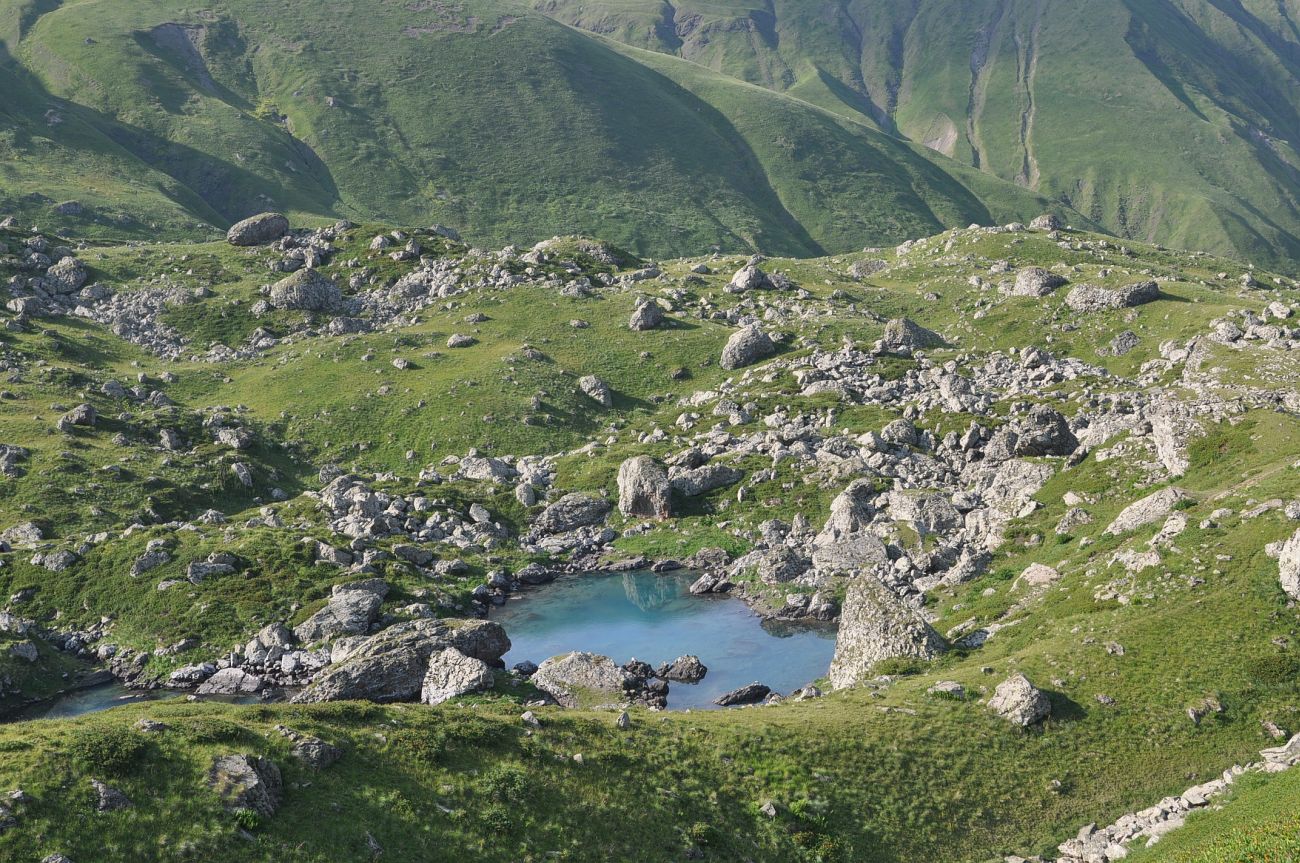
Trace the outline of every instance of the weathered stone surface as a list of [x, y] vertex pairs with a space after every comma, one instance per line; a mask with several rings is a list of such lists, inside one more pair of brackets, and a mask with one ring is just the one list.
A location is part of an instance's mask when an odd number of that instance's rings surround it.
[[309, 643], [345, 635], [365, 634], [377, 617], [378, 611], [388, 590], [387, 584], [379, 580], [334, 586], [330, 600], [326, 606], [293, 629], [298, 640]]
[[648, 300], [638, 304], [632, 313], [629, 322], [629, 328], [634, 331], [645, 331], [654, 329], [660, 326], [664, 320], [663, 308], [656, 302]]
[[271, 242], [285, 235], [289, 229], [288, 219], [280, 213], [263, 213], [245, 219], [234, 224], [227, 232], [227, 240], [232, 246], [254, 246]]
[[766, 274], [756, 264], [747, 264], [734, 274], [726, 289], [728, 293], [746, 293], [769, 286], [769, 280]]
[[422, 690], [431, 657], [435, 652], [450, 647], [490, 665], [499, 665], [501, 656], [510, 649], [509, 639], [497, 623], [479, 620], [445, 620], [422, 618], [392, 626], [353, 644], [292, 699], [297, 702], [312, 702], [359, 699], [381, 702], [413, 701]]
[[108, 812], [131, 808], [133, 804], [126, 794], [120, 790], [97, 779], [92, 779], [91, 784], [96, 796], [96, 810], [102, 812]]
[[623, 462], [618, 472], [619, 510], [625, 516], [633, 518], [650, 518], [663, 519], [671, 516], [671, 487], [667, 473], [652, 457], [643, 455], [631, 458]]
[[932, 659], [947, 649], [944, 640], [917, 613], [903, 604], [897, 595], [872, 574], [865, 574], [852, 581], [846, 596], [829, 676], [833, 688], [842, 689], [854, 686], [869, 676], [876, 665], [886, 659], [899, 658]]
[[253, 811], [264, 818], [273, 816], [281, 801], [283, 786], [281, 773], [277, 765], [265, 758], [242, 754], [231, 754], [215, 757], [208, 774], [208, 783], [223, 800], [228, 808], [234, 810], [245, 809]]
[[611, 504], [603, 498], [579, 492], [567, 494], [551, 504], [540, 514], [535, 523], [536, 529], [548, 533], [563, 533], [587, 526], [603, 523], [611, 508]]
[[1117, 535], [1164, 519], [1180, 501], [1190, 498], [1188, 494], [1180, 488], [1170, 487], [1156, 492], [1135, 502], [1124, 509], [1120, 513], [1104, 531], [1109, 535]]
[[270, 303], [278, 308], [327, 313], [339, 310], [342, 302], [342, 295], [336, 283], [309, 267], [295, 272], [277, 282], [272, 286], [269, 296]]
[[1285, 593], [1293, 600], [1300, 600], [1300, 530], [1297, 530], [1282, 546], [1278, 559], [1280, 585]]
[[770, 687], [760, 683], [754, 682], [724, 694], [715, 699], [714, 703], [720, 706], [739, 706], [758, 703], [764, 700], [771, 692]]
[[310, 768], [318, 770], [325, 769], [339, 760], [343, 754], [342, 749], [312, 735], [298, 738], [290, 753], [298, 760]]
[[594, 401], [605, 407], [611, 407], [613, 403], [613, 392], [607, 382], [594, 375], [588, 375], [580, 378], [578, 382], [579, 389], [587, 396]]
[[1048, 295], [1060, 287], [1068, 283], [1068, 279], [1047, 270], [1035, 267], [1030, 267], [1022, 270], [1018, 273], [1014, 286], [1009, 292], [1011, 296], [1040, 297]]
[[901, 353], [908, 354], [916, 350], [944, 347], [946, 342], [941, 335], [905, 318], [897, 318], [889, 321], [886, 325], [880, 344], [882, 350], [889, 353]]
[[546, 692], [564, 707], [613, 708], [621, 706], [631, 700], [630, 692], [635, 686], [635, 677], [606, 656], [582, 652], [574, 652], [549, 658], [541, 663], [531, 680], [534, 685]]
[[1034, 724], [1048, 717], [1051, 711], [1050, 700], [1021, 673], [1016, 673], [996, 687], [994, 697], [989, 700], [988, 705], [989, 709], [1012, 724], [1024, 727]]
[[769, 336], [756, 325], [751, 325], [733, 333], [725, 345], [720, 358], [720, 364], [723, 369], [732, 370], [744, 368], [776, 353], [776, 346]]
[[431, 654], [422, 684], [420, 700], [425, 704], [436, 705], [458, 696], [491, 688], [494, 682], [494, 676], [491, 668], [481, 660], [468, 656], [449, 646]]
[[1056, 215], [1048, 213], [1039, 216], [1031, 221], [1029, 227], [1034, 230], [1054, 231], [1059, 230], [1063, 227], [1061, 220]]
[[47, 271], [44, 277], [46, 288], [54, 293], [61, 294], [71, 294], [81, 289], [87, 280], [88, 272], [84, 263], [73, 257], [67, 257], [53, 264]]
[[1061, 579], [1061, 574], [1055, 569], [1040, 563], [1033, 563], [1028, 566], [1013, 583], [1013, 589], [1020, 587], [1038, 588], [1048, 586]]
[[1148, 303], [1159, 297], [1159, 287], [1155, 281], [1146, 281], [1114, 289], [1110, 289], [1085, 284], [1074, 287], [1066, 297], [1066, 305], [1073, 310], [1084, 313], [1132, 307]]
[[689, 683], [697, 683], [705, 677], [708, 669], [700, 660], [698, 656], [688, 654], [677, 658], [670, 662], [664, 663], [659, 666], [655, 673], [659, 677], [665, 680]]
[[711, 463], [694, 468], [672, 468], [668, 474], [672, 487], [682, 495], [688, 497], [698, 496], [739, 482], [744, 476], [743, 471], [728, 465]]
[[238, 668], [231, 667], [219, 670], [200, 685], [195, 692], [201, 695], [236, 695], [253, 694], [261, 690], [264, 686], [264, 681], [260, 676], [246, 672]]

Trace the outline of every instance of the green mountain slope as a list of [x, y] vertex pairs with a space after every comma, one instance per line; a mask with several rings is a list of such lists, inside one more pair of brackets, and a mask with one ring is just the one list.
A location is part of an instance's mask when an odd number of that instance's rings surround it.
[[42, 130], [58, 150], [47, 154], [20, 140], [0, 206], [49, 223], [53, 217], [30, 194], [44, 189], [52, 172], [79, 181], [99, 160], [119, 159], [156, 195], [181, 200], [194, 216], [218, 226], [269, 207], [304, 214], [453, 224], [479, 243], [532, 242], [556, 233], [597, 232], [644, 254], [713, 247], [804, 255], [891, 243], [956, 224], [1030, 218], [1047, 205], [1038, 196], [961, 179], [937, 167], [926, 154], [856, 122], [844, 121], [806, 104], [654, 55], [638, 58], [510, 2], [477, 1], [459, 6], [355, 3], [333, 4], [327, 16], [312, 4], [227, 1], [197, 14], [170, 0], [125, 4], [90, 1], [66, 4], [6, 4], [26, 25], [6, 34], [14, 70], [31, 81], [11, 109], [15, 122], [36, 123], [52, 102], [68, 106], [89, 127], [84, 138], [64, 140], [71, 122]]
[[733, 0], [669, 4], [648, 0], [543, 0], [537, 7], [571, 24], [651, 49], [676, 54], [703, 66], [861, 118], [980, 170], [1067, 203], [1121, 236], [1268, 260], [1300, 256], [1300, 39], [1295, 2], [1216, 2], [1212, 0], [1106, 0], [1084, 4], [1021, 0], [875, 2], [871, 0], [777, 0], [765, 5]]

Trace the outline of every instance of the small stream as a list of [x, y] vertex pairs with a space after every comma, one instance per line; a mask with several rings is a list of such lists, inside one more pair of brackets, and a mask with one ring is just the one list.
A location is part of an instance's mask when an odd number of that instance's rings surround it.
[[504, 627], [513, 645], [505, 660], [508, 666], [528, 659], [538, 664], [552, 656], [579, 650], [608, 656], [620, 663], [636, 658], [655, 666], [685, 654], [697, 654], [709, 671], [699, 684], [670, 683], [668, 706], [673, 709], [714, 708], [712, 701], [722, 694], [757, 680], [783, 695], [826, 675], [834, 650], [834, 629], [798, 627], [765, 622], [741, 600], [723, 596], [690, 594], [691, 574], [597, 573], [562, 578], [551, 584], [521, 593], [489, 616]]

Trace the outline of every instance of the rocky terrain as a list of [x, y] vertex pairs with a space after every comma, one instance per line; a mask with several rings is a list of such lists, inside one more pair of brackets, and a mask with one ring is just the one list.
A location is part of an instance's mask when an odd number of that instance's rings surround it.
[[[0, 764], [15, 792], [0, 809], [0, 846], [17, 859], [338, 859], [331, 842], [355, 857], [526, 859], [1121, 860], [1232, 795], [1238, 776], [1278, 772], [1296, 762], [1295, 602], [1300, 599], [1300, 499], [1296, 495], [1300, 286], [1292, 279], [1207, 255], [1121, 242], [1045, 215], [1028, 224], [976, 226], [848, 255], [800, 260], [728, 255], [650, 262], [596, 239], [560, 236], [528, 248], [476, 249], [447, 227], [410, 230], [340, 221], [310, 226], [271, 212], [234, 224], [224, 240], [197, 244], [94, 244], [6, 219], [0, 232], [3, 285], [0, 537], [0, 705], [9, 713], [105, 678], [174, 697], [58, 723], [17, 722], [0, 729]], [[503, 667], [511, 636], [492, 616], [512, 595], [594, 571], [690, 572], [692, 594], [737, 596], [771, 621], [838, 630], [827, 674], [791, 692], [773, 692], [760, 668], [707, 715], [665, 711], [673, 690], [708, 673], [698, 656], [614, 657], [579, 651]], [[583, 826], [592, 813], [636, 828], [618, 837]], [[97, 851], [76, 825], [88, 818], [113, 837]], [[323, 806], [346, 816], [317, 831]]]

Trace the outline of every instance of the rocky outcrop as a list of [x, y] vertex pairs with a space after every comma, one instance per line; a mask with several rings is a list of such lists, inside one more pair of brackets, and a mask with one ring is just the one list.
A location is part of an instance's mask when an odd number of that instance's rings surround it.
[[1030, 267], [1021, 270], [1018, 274], [1013, 287], [1008, 293], [1012, 296], [1032, 297], [1039, 298], [1044, 297], [1068, 283], [1066, 278], [1041, 268]]
[[1000, 717], [1013, 724], [1022, 727], [1027, 727], [1046, 719], [1051, 714], [1051, 704], [1047, 696], [1035, 687], [1024, 674], [1016, 673], [997, 686], [993, 697], [988, 702], [988, 708]]
[[227, 231], [227, 241], [233, 246], [255, 246], [269, 243], [282, 237], [288, 232], [290, 226], [287, 218], [281, 214], [268, 212], [250, 217], [236, 223]]
[[308, 267], [295, 272], [277, 282], [271, 287], [268, 298], [271, 304], [280, 309], [297, 310], [326, 313], [338, 311], [342, 304], [342, 296], [338, 285], [312, 268]]
[[550, 695], [560, 705], [571, 708], [606, 709], [618, 708], [634, 701], [662, 707], [667, 695], [667, 685], [659, 681], [648, 681], [649, 669], [641, 669], [642, 673], [634, 673], [605, 656], [582, 652], [574, 652], [549, 658], [541, 664], [531, 678], [533, 685]]
[[937, 333], [919, 325], [907, 318], [897, 318], [889, 321], [886, 325], [879, 346], [882, 352], [910, 355], [913, 351], [943, 347], [947, 344], [944, 338]]
[[854, 686], [869, 676], [876, 665], [884, 660], [907, 658], [930, 660], [942, 653], [946, 647], [941, 637], [913, 610], [902, 604], [897, 595], [872, 574], [866, 574], [855, 579], [850, 586], [844, 602], [834, 655], [828, 676], [834, 689], [844, 689]]
[[1279, 575], [1279, 582], [1286, 595], [1294, 600], [1300, 601], [1300, 530], [1297, 530], [1282, 546], [1278, 557]]
[[433, 653], [430, 657], [421, 690], [420, 701], [425, 704], [436, 705], [455, 697], [492, 688], [494, 681], [493, 670], [481, 660], [467, 656], [454, 648], [448, 647]]
[[1156, 492], [1126, 506], [1105, 530], [1107, 535], [1118, 535], [1164, 519], [1180, 501], [1189, 499], [1189, 495], [1180, 488], [1170, 487]]
[[642, 455], [631, 458], [623, 462], [619, 470], [617, 480], [619, 492], [619, 510], [625, 517], [665, 519], [671, 516], [671, 486], [667, 473], [652, 457]]
[[221, 797], [229, 810], [250, 810], [263, 817], [272, 817], [281, 803], [283, 788], [282, 776], [278, 766], [268, 759], [244, 754], [231, 754], [215, 757], [208, 774], [208, 784]]
[[337, 585], [332, 590], [331, 598], [325, 607], [294, 628], [294, 634], [299, 641], [309, 643], [341, 636], [367, 633], [377, 618], [379, 609], [388, 591], [388, 584], [380, 579], [371, 579], [366, 581]]
[[1158, 285], [1155, 281], [1145, 281], [1115, 289], [1108, 289], [1093, 285], [1079, 285], [1072, 289], [1066, 297], [1066, 305], [1074, 311], [1086, 313], [1132, 307], [1145, 304], [1158, 299], [1160, 293]]
[[756, 325], [750, 325], [732, 334], [723, 349], [720, 359], [720, 366], [727, 370], [734, 370], [746, 367], [774, 354], [777, 348], [771, 338]]
[[431, 655], [448, 647], [493, 666], [500, 666], [500, 658], [509, 650], [510, 642], [503, 629], [496, 623], [478, 620], [443, 620], [426, 618], [393, 625], [370, 637], [335, 646], [334, 662], [293, 698], [297, 702], [312, 702], [361, 699], [379, 702], [413, 701], [423, 689]]
[[547, 533], [565, 533], [579, 528], [603, 523], [611, 509], [611, 505], [606, 499], [583, 493], [577, 492], [568, 494], [546, 507], [536, 520], [534, 526], [537, 530]]
[[672, 487], [680, 494], [687, 497], [698, 496], [739, 482], [745, 476], [742, 470], [726, 465], [712, 463], [693, 468], [673, 467], [668, 474]]

